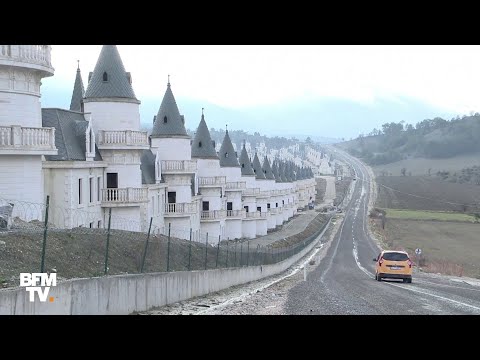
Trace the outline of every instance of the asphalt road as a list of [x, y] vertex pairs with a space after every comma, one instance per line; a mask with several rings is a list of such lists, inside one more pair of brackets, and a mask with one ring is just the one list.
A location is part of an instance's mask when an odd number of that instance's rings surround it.
[[377, 256], [380, 250], [373, 240], [369, 237], [367, 229], [368, 203], [370, 195], [370, 176], [362, 163], [337, 149], [336, 157], [345, 160], [353, 165], [357, 175], [357, 180], [353, 182], [352, 195], [350, 200], [344, 208], [344, 219], [325, 256], [317, 267], [308, 274], [307, 281], [300, 282], [288, 291], [285, 307], [285, 314], [480, 314], [480, 287], [471, 285], [467, 282], [454, 281], [447, 277], [413, 271], [413, 283], [409, 284], [394, 280], [385, 280], [381, 282], [374, 281], [374, 265], [373, 258]]

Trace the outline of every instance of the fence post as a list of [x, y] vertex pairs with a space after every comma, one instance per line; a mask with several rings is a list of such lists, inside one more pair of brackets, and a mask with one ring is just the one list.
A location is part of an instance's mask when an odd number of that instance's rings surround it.
[[169, 223], [168, 232], [167, 252], [167, 271], [168, 273], [170, 268], [169, 265], [169, 261], [170, 249], [170, 245], [171, 227], [171, 223]]
[[139, 272], [143, 273], [144, 265], [146, 257], [149, 240], [151, 232], [151, 228], [153, 219], [153, 217], [151, 217], [149, 226], [148, 233], [146, 241], [142, 258], [141, 269], [141, 271]]
[[220, 245], [220, 236], [219, 234], [218, 241], [217, 249], [216, 260], [216, 268], [218, 268], [219, 251]]
[[239, 266], [242, 266], [242, 261], [243, 247], [243, 243], [241, 243], [240, 251]]
[[236, 263], [237, 251], [236, 252], [237, 248], [237, 241], [235, 240], [234, 255], [234, 267], [236, 267]]
[[228, 246], [229, 244], [227, 240], [226, 253], [226, 268], [228, 268], [228, 254], [229, 256], [228, 251]]
[[207, 267], [207, 262], [208, 246], [208, 231], [206, 234], [206, 243], [205, 250], [206, 248], [205, 255], [205, 263], [204, 266], [206, 271]]
[[260, 244], [257, 244], [257, 247], [255, 257], [254, 265], [257, 263], [259, 256], [258, 257], [259, 253]]
[[190, 228], [190, 234], [189, 249], [189, 253], [188, 268], [189, 272], [191, 269], [191, 257], [192, 241], [192, 228]]
[[249, 264], [249, 241], [247, 241], [247, 264], [246, 264], [248, 268]]
[[108, 231], [107, 229], [107, 240], [106, 245], [105, 258], [104, 275], [107, 275], [108, 269], [108, 262], [109, 244], [110, 238], [111, 220], [111, 214], [112, 208], [109, 208]]
[[51, 196], [47, 195], [46, 202], [45, 215], [44, 226], [43, 243], [42, 248], [41, 263], [41, 267], [40, 272], [43, 273], [44, 271], [45, 254], [46, 250], [46, 244], [48, 228], [48, 221], [49, 205], [49, 201], [50, 197]]

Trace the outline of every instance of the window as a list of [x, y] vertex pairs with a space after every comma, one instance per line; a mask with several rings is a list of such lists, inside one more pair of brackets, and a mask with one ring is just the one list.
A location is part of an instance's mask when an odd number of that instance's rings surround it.
[[270, 203], [267, 203], [267, 209], [270, 209]]
[[227, 210], [233, 210], [233, 202], [227, 202]]
[[168, 203], [176, 203], [176, 192], [168, 192]]
[[209, 211], [209, 201], [203, 201], [202, 204], [202, 210], [205, 211]]
[[228, 158], [228, 152], [225, 152], [225, 156], [224, 154], [225, 158]]
[[259, 206], [257, 206], [257, 211], [260, 212], [261, 212], [261, 207]]
[[92, 228], [93, 228], [93, 222], [90, 222], [89, 227]]
[[90, 149], [90, 153], [94, 153], [94, 145], [92, 133], [92, 130], [90, 130], [89, 135], [89, 141]]
[[278, 203], [276, 203], [276, 207], [278, 207]]
[[242, 168], [244, 168], [244, 163], [242, 163]]
[[101, 183], [101, 177], [97, 177], [97, 201], [100, 201], [100, 197]]
[[285, 205], [285, 201], [283, 199], [282, 201], [282, 205]]
[[92, 203], [93, 201], [93, 190], [94, 192], [93, 185], [93, 178], [91, 177], [89, 177], [89, 202]]
[[104, 82], [108, 81], [108, 76], [106, 72], [104, 72], [103, 75], [103, 80]]
[[202, 147], [202, 143], [203, 142], [199, 141], [199, 145], [197, 146]]
[[82, 204], [82, 197], [83, 193], [82, 186], [82, 179], [80, 179], [82, 178], [78, 179], [78, 204]]
[[118, 173], [107, 173], [107, 188], [118, 188]]
[[98, 228], [101, 228], [101, 220], [99, 220], [98, 223]]
[[163, 121], [165, 123], [167, 123], [167, 116], [164, 116]]
[[247, 214], [249, 211], [249, 206], [244, 206], [244, 208]]

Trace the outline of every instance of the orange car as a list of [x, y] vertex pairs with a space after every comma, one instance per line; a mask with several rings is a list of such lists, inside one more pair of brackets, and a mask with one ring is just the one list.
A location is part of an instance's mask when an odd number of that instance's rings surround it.
[[395, 279], [403, 279], [403, 282], [408, 283], [412, 283], [412, 262], [409, 257], [408, 253], [404, 251], [391, 251], [383, 250], [377, 257], [372, 260], [376, 262], [375, 271], [375, 279], [378, 281], [388, 278]]

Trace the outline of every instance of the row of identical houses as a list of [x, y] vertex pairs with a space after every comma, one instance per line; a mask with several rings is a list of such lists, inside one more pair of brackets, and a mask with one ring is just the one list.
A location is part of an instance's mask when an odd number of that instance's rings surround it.
[[315, 198], [315, 180], [311, 169], [283, 161], [270, 161], [266, 156], [259, 158], [258, 153], [249, 158], [244, 145], [239, 155], [235, 152], [227, 130], [219, 151], [215, 150], [202, 109], [198, 127], [193, 138], [187, 135], [184, 116], [180, 113], [169, 81], [150, 134], [140, 129], [139, 101], [134, 93], [131, 74], [126, 72], [117, 48], [111, 44], [103, 46], [93, 72], [89, 73], [86, 91], [78, 67], [69, 109], [41, 108], [40, 97], [41, 79], [54, 74], [48, 45], [0, 45], [0, 198], [43, 204], [48, 194], [51, 207], [65, 211], [52, 212], [49, 221], [59, 228], [85, 227], [104, 228], [111, 210], [111, 228], [123, 229], [128, 222], [130, 230], [147, 231], [150, 221], [158, 229], [171, 225], [172, 235], [188, 239], [190, 230], [194, 241], [207, 232], [212, 239], [252, 238], [267, 234], [268, 230], [284, 223]]

